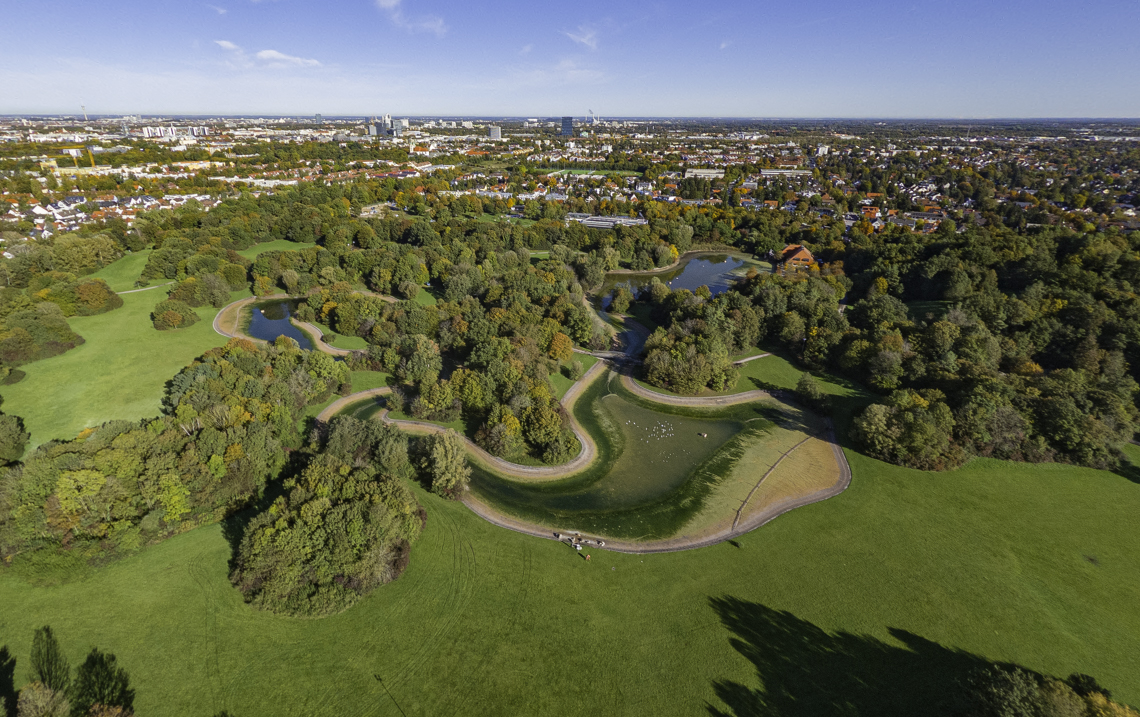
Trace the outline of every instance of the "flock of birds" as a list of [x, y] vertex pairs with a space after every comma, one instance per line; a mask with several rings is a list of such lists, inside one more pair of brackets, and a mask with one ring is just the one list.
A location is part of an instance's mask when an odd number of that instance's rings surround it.
[[[647, 428], [641, 427], [643, 431], [647, 432], [647, 438], [641, 439], [643, 442], [648, 443], [654, 440], [659, 441], [669, 438], [675, 437], [675, 429], [671, 423], [656, 422], [658, 423]], [[626, 425], [635, 427], [640, 427], [635, 421], [627, 420]]]

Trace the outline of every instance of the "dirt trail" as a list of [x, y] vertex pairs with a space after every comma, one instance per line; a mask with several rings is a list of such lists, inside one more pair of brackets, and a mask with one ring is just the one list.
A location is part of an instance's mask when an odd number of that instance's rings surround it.
[[[829, 499], [840, 494], [850, 485], [851, 471], [842, 450], [836, 442], [833, 430], [829, 430], [828, 441], [837, 462], [839, 474], [835, 483], [830, 487], [804, 495], [779, 501], [725, 529], [702, 535], [680, 535], [664, 540], [637, 542], [604, 538], [605, 546], [592, 549], [634, 554], [645, 554], [675, 552], [711, 546], [743, 535], [794, 509]], [[576, 534], [586, 538], [598, 538], [589, 534], [580, 534], [572, 528], [554, 530], [523, 522], [494, 509], [468, 492], [461, 499], [476, 514], [497, 526], [536, 537], [565, 542], [554, 534], [565, 536]]]
[[772, 396], [770, 392], [758, 389], [724, 396], [697, 396], [693, 397], [665, 394], [650, 390], [639, 384], [629, 374], [622, 374], [621, 379], [623, 386], [639, 397], [656, 402], [670, 405], [698, 407], [715, 407], [732, 405], [749, 402]]
[[[248, 297], [231, 303], [220, 310], [213, 320], [213, 328], [218, 334], [230, 338], [238, 337], [261, 343], [268, 343], [243, 333], [240, 328], [241, 311], [248, 305], [262, 301], [293, 298], [286, 294], [271, 294], [273, 295]], [[314, 349], [330, 355], [344, 357], [359, 352], [352, 350], [341, 349], [331, 346], [322, 340], [323, 331], [315, 325], [290, 317], [290, 322], [308, 335]], [[387, 300], [396, 301], [392, 298], [370, 292], [358, 292]]]
[[[550, 480], [569, 476], [586, 468], [592, 464], [597, 454], [596, 444], [573, 417], [573, 404], [584, 389], [607, 368], [602, 361], [592, 366], [588, 372], [567, 391], [561, 402], [570, 416], [570, 425], [581, 446], [578, 455], [569, 462], [555, 466], [530, 466], [512, 463], [489, 453], [467, 438], [463, 437], [466, 448], [473, 458], [496, 472], [509, 477], [526, 481], [535, 479]], [[334, 416], [352, 403], [390, 393], [391, 389], [386, 386], [355, 393], [337, 400], [324, 409], [317, 417], [318, 421], [327, 423]], [[385, 422], [418, 432], [442, 433], [449, 430], [441, 425], [425, 422], [390, 418], [386, 409], [377, 416]]]
[[[731, 526], [709, 534], [676, 536], [666, 540], [640, 542], [605, 539], [605, 546], [597, 549], [636, 554], [672, 552], [710, 546], [743, 535], [796, 508], [829, 499], [845, 491], [851, 480], [850, 467], [829, 423], [827, 441], [833, 452], [838, 469], [837, 479], [833, 486], [804, 495], [782, 500], [742, 519], [740, 510]], [[595, 458], [597, 450], [594, 442], [573, 417], [573, 403], [589, 383], [609, 367], [609, 360], [596, 362], [567, 392], [562, 400], [571, 418], [571, 426], [582, 447], [578, 456], [568, 463], [558, 466], [525, 466], [511, 463], [490, 454], [464, 437], [466, 447], [473, 457], [504, 476], [523, 480], [534, 479], [549, 480], [568, 476], [589, 466]], [[620, 376], [624, 386], [637, 396], [663, 404], [699, 407], [717, 407], [749, 402], [774, 396], [768, 391], [756, 390], [725, 396], [685, 397], [662, 394], [640, 386], [625, 372]], [[482, 502], [468, 491], [461, 497], [464, 504], [482, 518], [500, 527], [537, 537], [558, 541], [556, 533], [564, 537], [576, 532], [571, 528], [556, 531], [511, 517]], [[325, 423], [351, 403], [391, 392], [389, 387], [362, 391], [340, 399], [324, 409], [316, 418]], [[621, 357], [628, 360], [640, 350], [649, 331], [627, 316], [625, 324], [631, 336]], [[436, 424], [388, 418], [386, 409], [380, 415], [381, 420], [418, 431], [442, 432], [448, 429]], [[775, 469], [775, 464], [764, 477]]]

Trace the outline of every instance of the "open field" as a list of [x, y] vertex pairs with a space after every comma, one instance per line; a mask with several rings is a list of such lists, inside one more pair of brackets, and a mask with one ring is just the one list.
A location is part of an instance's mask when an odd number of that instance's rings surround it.
[[319, 329], [324, 336], [335, 336], [335, 340], [328, 344], [336, 348], [351, 350], [359, 350], [366, 349], [368, 345], [367, 341], [363, 338], [356, 336], [348, 336], [336, 333], [328, 326], [314, 320], [311, 324]]
[[[724, 396], [759, 389], [771, 389], [776, 388], [793, 389], [805, 371], [777, 352], [771, 355], [749, 361], [737, 367], [738, 377], [736, 384], [727, 390], [717, 392], [707, 388], [697, 396]], [[820, 382], [825, 392], [844, 394], [848, 391], [835, 383]], [[673, 395], [681, 395], [653, 385], [643, 380], [636, 379], [638, 384], [657, 392]], [[758, 349], [750, 355], [769, 352], [765, 349]]]
[[[630, 555], [596, 551], [588, 563], [566, 546], [497, 528], [457, 504], [415, 489], [429, 516], [405, 574], [340, 615], [308, 621], [255, 612], [227, 580], [232, 547], [221, 525], [194, 530], [65, 584], [36, 586], [0, 569], [0, 643], [16, 656], [15, 685], [26, 682], [32, 631], [45, 623], [53, 626], [74, 666], [93, 645], [113, 652], [131, 674], [138, 715], [210, 715], [225, 709], [241, 717], [293, 715], [581, 714], [706, 715], [711, 707], [734, 715], [937, 715], [932, 706], [959, 689], [957, 680], [986, 660], [1012, 661], [1051, 674], [1089, 673], [1125, 702], [1140, 703], [1140, 675], [1134, 665], [1140, 642], [1140, 533], [1133, 528], [1140, 508], [1140, 468], [1132, 465], [1120, 474], [1061, 465], [1031, 465], [980, 459], [949, 473], [928, 473], [892, 466], [846, 450], [854, 478], [848, 491], [823, 503], [800, 508], [728, 543], [677, 553]], [[28, 378], [4, 390], [6, 412], [38, 416], [33, 442], [53, 423], [67, 438], [83, 427], [81, 412], [101, 420], [155, 415], [164, 382], [204, 349], [226, 341], [211, 330], [212, 309], [200, 310], [204, 321], [182, 332], [155, 332], [146, 317], [162, 290], [125, 295], [123, 309], [72, 324], [89, 343], [59, 357], [27, 365]], [[751, 496], [749, 506], [781, 500], [827, 468], [827, 457], [809, 440], [788, 455]], [[749, 384], [791, 388], [802, 371], [777, 355], [747, 363]], [[851, 407], [862, 397], [839, 384], [824, 383], [825, 391], [845, 397], [835, 419], [844, 444]], [[754, 456], [757, 469], [772, 465], [792, 438], [790, 434]], [[385, 384], [384, 374], [356, 372], [354, 391]], [[1128, 456], [1140, 464], [1140, 447], [1128, 446]]]
[[437, 304], [436, 288], [432, 287], [424, 287], [419, 291], [414, 299], [416, 303], [422, 306], [433, 306]]
[[237, 253], [247, 259], [253, 259], [262, 253], [269, 251], [298, 251], [315, 246], [317, 245], [313, 243], [308, 243], [294, 242], [287, 240], [276, 240], [257, 244], [247, 249], [238, 251]]
[[[207, 306], [196, 310], [201, 320], [190, 328], [167, 331], [155, 331], [149, 315], [156, 303], [165, 298], [165, 289], [123, 295], [124, 306], [102, 315], [69, 318], [72, 328], [87, 340], [84, 344], [59, 356], [21, 366], [28, 376], [20, 382], [3, 388], [4, 412], [23, 417], [31, 436], [29, 448], [53, 439], [69, 439], [85, 428], [114, 419], [136, 420], [158, 414], [166, 382], [195, 358], [210, 348], [224, 344], [228, 340], [214, 332], [211, 323], [218, 310]], [[247, 296], [249, 292], [233, 292], [233, 300]]]
[[[152, 250], [146, 249], [138, 252], [130, 253], [109, 265], [90, 275], [93, 278], [100, 278], [107, 282], [112, 290], [118, 292], [130, 291], [136, 288], [134, 284], [138, 279], [147, 262]], [[152, 285], [166, 283], [167, 279], [152, 280]]]
[[[602, 714], [701, 714], [707, 703], [725, 709], [713, 685], [721, 679], [754, 690], [762, 679], [817, 708], [774, 700], [769, 715], [836, 714], [853, 699], [863, 714], [919, 715], [964, 658], [955, 649], [1052, 673], [1090, 672], [1124, 701], [1140, 701], [1134, 658], [1140, 632], [1140, 572], [1134, 568], [1140, 537], [1131, 527], [1140, 503], [1140, 486], [1109, 472], [979, 461], [951, 474], [937, 475], [896, 468], [849, 453], [857, 477], [847, 493], [791, 513], [735, 541], [695, 551], [643, 556], [596, 553], [588, 564], [563, 545], [519, 535], [487, 524], [462, 506], [420, 493], [430, 515], [406, 574], [338, 617], [296, 621], [247, 608], [226, 579], [230, 548], [218, 526], [199, 529], [100, 570], [83, 582], [48, 588], [31, 587], [10, 575], [0, 576], [0, 639], [17, 656], [16, 684], [24, 682], [33, 628], [50, 622], [75, 663], [92, 644], [114, 651], [133, 677], [139, 715], [209, 715], [224, 708], [241, 715]], [[743, 640], [740, 653], [728, 641]]]
[[[555, 396], [560, 400], [566, 393], [574, 383], [562, 373], [558, 372], [550, 375], [550, 380], [555, 389]], [[591, 368], [599, 359], [591, 355], [575, 353], [571, 361], [580, 361], [583, 367], [583, 374]]]

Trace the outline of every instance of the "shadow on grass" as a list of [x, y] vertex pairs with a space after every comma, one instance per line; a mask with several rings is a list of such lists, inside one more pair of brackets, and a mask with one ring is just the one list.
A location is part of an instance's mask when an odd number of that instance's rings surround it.
[[289, 454], [289, 460], [278, 477], [269, 481], [260, 497], [243, 508], [227, 515], [221, 522], [223, 536], [229, 545], [231, 552], [228, 568], [230, 574], [235, 568], [240, 546], [249, 524], [256, 516], [270, 507], [277, 498], [285, 494], [284, 481], [291, 476], [298, 475], [309, 462], [299, 451], [294, 451]]
[[7, 707], [2, 714], [6, 717], [17, 717], [17, 695], [14, 680], [16, 660], [6, 645], [0, 648], [0, 707]]
[[1130, 461], [1123, 462], [1118, 468], [1116, 468], [1113, 472], [1140, 486], [1140, 467]]
[[728, 680], [715, 680], [712, 687], [725, 706], [705, 705], [709, 714], [719, 717], [747, 717], [751, 716], [794, 717], [849, 715], [876, 715], [904, 717], [959, 714], [965, 706], [962, 699], [964, 682], [971, 674], [994, 663], [971, 653], [947, 648], [901, 629], [891, 629], [891, 633], [903, 646], [891, 645], [874, 637], [843, 632], [830, 633], [790, 613], [731, 597], [709, 599], [712, 607], [731, 634], [730, 644], [755, 666], [761, 686], [756, 688]]

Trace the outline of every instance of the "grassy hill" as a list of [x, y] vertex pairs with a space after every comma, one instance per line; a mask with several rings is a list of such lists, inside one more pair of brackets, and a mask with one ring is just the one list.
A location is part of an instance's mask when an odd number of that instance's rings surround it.
[[[952, 473], [926, 473], [888, 465], [847, 450], [853, 473], [852, 487], [836, 498], [794, 511], [735, 541], [694, 551], [640, 556], [595, 552], [588, 563], [565, 545], [496, 528], [459, 505], [419, 491], [429, 519], [405, 574], [340, 615], [311, 621], [254, 612], [227, 581], [233, 527], [212, 526], [186, 533], [124, 560], [57, 584], [45, 573], [0, 571], [0, 643], [13, 651], [17, 686], [25, 680], [33, 629], [51, 624], [75, 665], [93, 644], [116, 653], [132, 678], [139, 715], [210, 715], [224, 709], [240, 717], [311, 715], [551, 714], [732, 715], [928, 715], [970, 669], [990, 661], [1011, 661], [1054, 675], [1088, 672], [1125, 702], [1140, 703], [1135, 657], [1140, 641], [1140, 535], [1133, 526], [1140, 509], [1140, 469], [1116, 473], [1074, 467], [977, 460]], [[162, 335], [164, 343], [110, 344], [129, 329], [80, 330], [90, 343], [61, 357], [30, 365], [28, 380], [6, 389], [6, 411], [28, 416], [63, 430], [80, 423], [68, 411], [122, 418], [155, 413], [161, 384], [187, 361], [166, 354], [194, 350], [195, 334]], [[771, 356], [751, 363], [749, 377], [773, 386], [794, 383], [800, 372]], [[50, 363], [86, 352], [65, 372]], [[81, 321], [130, 316], [130, 304], [114, 313]], [[160, 371], [148, 365], [167, 360], [175, 367]], [[99, 376], [113, 376], [116, 383], [101, 389]], [[109, 343], [100, 355], [93, 335]], [[845, 433], [845, 406], [836, 422]]]

